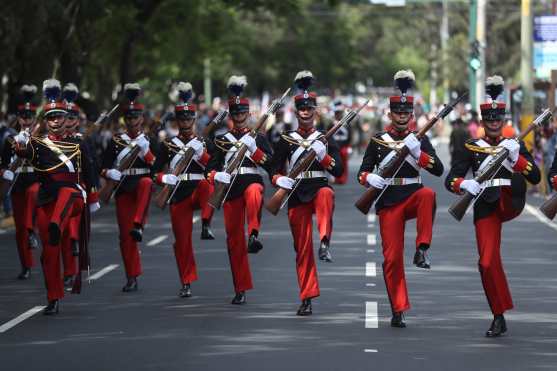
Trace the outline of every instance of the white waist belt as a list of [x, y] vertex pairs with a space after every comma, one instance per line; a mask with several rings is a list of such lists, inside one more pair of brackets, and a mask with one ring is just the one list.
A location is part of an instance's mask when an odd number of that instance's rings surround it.
[[138, 175], [149, 174], [150, 172], [150, 170], [146, 168], [129, 168], [131, 169], [127, 169], [121, 172], [124, 175]]
[[30, 166], [25, 166], [21, 167], [18, 167], [15, 172], [16, 173], [32, 173], [34, 172], [34, 168]]
[[177, 178], [182, 181], [196, 180], [200, 180], [205, 179], [204, 175], [199, 173], [185, 173], [187, 174], [182, 174]]
[[387, 185], [405, 185], [416, 184], [420, 184], [422, 183], [421, 176], [417, 176], [419, 177], [409, 178], [386, 178], [385, 180]]
[[493, 179], [482, 182], [481, 185], [482, 188], [496, 187], [503, 186], [510, 186], [511, 184], [511, 179], [498, 178], [497, 179]]
[[327, 173], [324, 171], [306, 171], [304, 172], [303, 172], [296, 177], [296, 179], [301, 179], [318, 178], [327, 177]]
[[258, 174], [259, 176], [259, 172], [257, 168], [253, 167], [240, 167], [237, 172], [233, 172], [232, 174], [234, 174], [238, 173], [239, 175], [248, 174]]

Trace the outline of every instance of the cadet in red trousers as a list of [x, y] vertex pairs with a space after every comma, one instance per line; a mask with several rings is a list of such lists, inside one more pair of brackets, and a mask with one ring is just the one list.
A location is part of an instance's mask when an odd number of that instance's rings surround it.
[[[300, 298], [302, 302], [296, 315], [304, 316], [312, 314], [312, 299], [320, 295], [317, 273], [314, 257], [312, 232], [313, 226], [312, 217], [315, 212], [321, 242], [319, 250], [319, 259], [330, 263], [332, 259], [329, 248], [332, 231], [332, 222], [334, 206], [334, 192], [328, 183], [328, 174], [339, 177], [342, 173], [342, 164], [337, 146], [334, 139], [329, 139], [326, 145], [322, 140], [324, 134], [317, 130], [314, 125], [316, 115], [317, 97], [315, 93], [308, 91], [313, 81], [313, 76], [310, 71], [301, 71], [296, 76], [295, 83], [301, 91], [295, 98], [296, 115], [298, 122], [298, 130], [284, 132], [276, 146], [272, 161], [272, 169], [274, 169], [273, 184], [286, 189], [295, 188], [288, 201], [288, 216], [296, 253], [296, 266], [300, 291]], [[286, 167], [286, 174], [310, 147], [318, 155], [308, 170], [300, 175], [298, 179], [292, 179], [280, 173]]]
[[[34, 231], [36, 202], [39, 185], [37, 175], [28, 161], [20, 158], [16, 155], [14, 138], [9, 136], [4, 145], [0, 167], [2, 172], [2, 176], [7, 191], [11, 186], [11, 199], [15, 224], [17, 246], [21, 267], [21, 271], [17, 278], [24, 280], [29, 278], [34, 262], [32, 250], [39, 248], [39, 241]], [[35, 85], [24, 85], [21, 89], [23, 101], [17, 108], [17, 121], [20, 132], [31, 132], [36, 124], [36, 106], [31, 102], [37, 90]], [[17, 165], [16, 169], [9, 169]]]
[[[396, 87], [401, 91], [401, 95], [391, 96], [389, 117], [391, 121], [384, 132], [380, 132], [374, 135], [367, 148], [357, 177], [361, 184], [383, 190], [375, 205], [379, 220], [384, 260], [383, 265], [383, 273], [392, 311], [391, 326], [401, 328], [406, 327], [402, 314], [410, 308], [405, 277], [403, 256], [405, 224], [407, 220], [417, 218], [416, 252], [414, 258], [414, 263], [417, 267], [429, 269], [430, 265], [425, 252], [430, 246], [432, 238], [432, 228], [436, 206], [434, 190], [423, 186], [420, 171], [424, 169], [435, 176], [442, 176], [443, 166], [429, 140], [425, 136], [420, 142], [408, 128], [413, 116], [413, 97], [406, 94], [414, 84], [414, 73], [402, 70], [396, 73], [394, 78]], [[372, 171], [387, 163], [401, 146], [407, 146], [410, 152], [395, 178], [384, 178]]]
[[[122, 105], [126, 129], [125, 133], [115, 135], [103, 156], [101, 175], [118, 182], [118, 187], [115, 193], [116, 209], [119, 230], [120, 248], [124, 263], [127, 281], [122, 291], [127, 292], [137, 291], [138, 287], [137, 278], [142, 272], [139, 247], [138, 242], [142, 242], [143, 230], [147, 216], [152, 190], [151, 167], [156, 159], [150, 149], [150, 143], [147, 137], [142, 131], [144, 105], [136, 101], [141, 89], [138, 83], [125, 84], [124, 92], [128, 101]], [[135, 146], [139, 146], [140, 150], [139, 154], [131, 164], [129, 168], [121, 172], [116, 168], [120, 162], [129, 156]]]
[[44, 116], [47, 124], [48, 134], [41, 137], [30, 137], [26, 131], [21, 133], [14, 138], [18, 144], [16, 150], [19, 155], [28, 159], [39, 174], [40, 184], [37, 205], [37, 222], [43, 249], [41, 259], [47, 291], [48, 305], [44, 310], [44, 314], [58, 314], [58, 301], [64, 296], [64, 292], [60, 266], [61, 242], [69, 232], [69, 222], [71, 218], [82, 213], [84, 206], [85, 193], [81, 187], [80, 174], [90, 174], [92, 170], [85, 168], [87, 162], [80, 161], [81, 149], [79, 144], [64, 141], [64, 122], [66, 114], [66, 105], [58, 100], [60, 95], [61, 87], [57, 80], [46, 80], [43, 86], [44, 94], [48, 101], [43, 108]]
[[[179, 130], [179, 134], [175, 137], [164, 141], [153, 168], [154, 177], [158, 184], [172, 186], [174, 194], [170, 200], [170, 213], [173, 231], [175, 236], [174, 251], [179, 274], [182, 287], [179, 292], [179, 297], [192, 297], [191, 283], [198, 279], [192, 243], [193, 212], [206, 206], [211, 192], [211, 188], [204, 175], [207, 163], [210, 157], [205, 149], [204, 142], [195, 135], [194, 128], [196, 117], [196, 106], [189, 102], [192, 96], [192, 87], [190, 83], [180, 82], [177, 87], [180, 100], [174, 110]], [[174, 175], [174, 170], [190, 147], [194, 152], [193, 160], [181, 174]]]
[[[505, 103], [497, 101], [504, 88], [504, 80], [499, 76], [493, 76], [486, 80], [486, 92], [492, 99], [480, 106], [485, 137], [469, 140], [466, 144], [466, 150], [458, 157], [446, 178], [445, 185], [449, 191], [459, 194], [467, 191], [477, 197], [474, 206], [474, 221], [479, 259], [479, 269], [484, 290], [494, 318], [486, 334], [487, 337], [496, 337], [506, 332], [507, 328], [504, 313], [514, 307], [504, 271], [500, 254], [502, 223], [515, 218], [521, 213], [525, 204], [526, 180], [533, 184], [539, 183], [541, 178], [540, 172], [522, 141], [518, 141], [511, 135], [502, 136], [505, 118]], [[506, 148], [509, 152], [508, 158], [498, 172], [489, 180], [481, 184], [472, 179], [464, 179], [470, 168], [474, 177], [483, 170], [492, 157], [493, 151], [499, 148]]]
[[[231, 175], [235, 180], [231, 185], [223, 206], [227, 244], [234, 284], [235, 294], [232, 304], [242, 304], [246, 303], [245, 291], [253, 288], [252, 280], [247, 253], [257, 253], [264, 247], [258, 239], [263, 201], [263, 180], [259, 166], [263, 167], [268, 171], [268, 158], [272, 152], [269, 144], [264, 136], [258, 133], [255, 139], [250, 136], [250, 129], [248, 125], [249, 113], [249, 99], [240, 96], [247, 84], [246, 76], [232, 76], [229, 80], [227, 85], [231, 95], [228, 101], [233, 127], [223, 135], [217, 136], [214, 141], [215, 145], [208, 166], [209, 180], [225, 183], [231, 183], [231, 176], [223, 170], [233, 158], [238, 148], [243, 144], [247, 146], [248, 152], [236, 174]], [[247, 218], [249, 240], [247, 246], [244, 225]]]

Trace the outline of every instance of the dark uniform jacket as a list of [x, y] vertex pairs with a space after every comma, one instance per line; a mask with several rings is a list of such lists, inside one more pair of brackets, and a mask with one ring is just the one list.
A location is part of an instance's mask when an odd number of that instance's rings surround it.
[[[519, 159], [512, 169], [508, 161], [495, 175], [492, 179], [506, 179], [511, 181], [511, 186], [498, 186], [486, 188], [474, 204], [474, 221], [489, 215], [497, 208], [499, 201], [502, 187], [511, 187], [512, 191], [512, 206], [516, 211], [520, 212], [525, 205], [526, 185], [525, 179], [532, 184], [538, 184], [541, 178], [540, 172], [533, 159], [521, 140], [520, 145]], [[454, 193], [461, 193], [460, 185], [464, 179], [469, 169], [471, 169], [474, 177], [478, 175], [478, 171], [481, 165], [490, 155], [477, 150], [479, 148], [489, 145], [497, 145], [502, 139], [489, 143], [485, 140], [481, 139], [472, 139], [467, 142], [466, 150], [456, 159], [445, 180], [445, 185], [448, 190]]]
[[[323, 137], [323, 132], [316, 130], [307, 133], [300, 129], [295, 131], [288, 131], [284, 132], [276, 146], [276, 149], [272, 159], [273, 185], [280, 175], [288, 175], [285, 169], [285, 164], [290, 164], [293, 166], [287, 166], [286, 169], [293, 168], [297, 162], [302, 159], [309, 148], [310, 142], [308, 141], [306, 149], [302, 151], [303, 148], [295, 138], [300, 138], [311, 140]], [[322, 177], [302, 178], [294, 191], [288, 201], [288, 207], [292, 208], [302, 203], [306, 203], [312, 201], [316, 195], [318, 190], [323, 187], [330, 187], [327, 176]], [[343, 168], [338, 146], [333, 138], [329, 138], [327, 144], [327, 151], [328, 155], [320, 162], [315, 159], [307, 171], [313, 171], [326, 172], [336, 177], [342, 174]], [[298, 157], [293, 159], [293, 155]]]
[[[180, 157], [179, 153], [181, 149], [186, 150], [187, 143], [194, 138], [186, 139], [179, 136], [174, 139], [167, 139], [161, 144], [161, 149], [153, 166], [152, 173], [154, 180], [159, 184], [164, 185], [162, 182], [162, 176], [167, 173], [173, 173], [173, 168], [169, 171], [165, 172], [166, 168], [170, 167], [172, 162], [176, 157], [176, 165]], [[180, 181], [170, 202], [171, 204], [180, 202], [188, 197], [193, 193], [201, 179], [197, 180], [184, 180]], [[182, 174], [196, 174], [204, 177], [206, 166], [210, 157], [205, 149], [205, 151], [199, 161], [192, 159], [189, 165]]]
[[[441, 176], [444, 170], [443, 165], [436, 153], [427, 136], [421, 140], [421, 147], [422, 154], [415, 164], [418, 169], [405, 160], [399, 171], [394, 178], [415, 178], [419, 176], [419, 169], [423, 168], [433, 175], [437, 176]], [[390, 153], [395, 151], [387, 146], [380, 144], [372, 139], [367, 148], [361, 165], [358, 174], [358, 179], [361, 184], [366, 185], [366, 178], [368, 174], [373, 172]], [[393, 206], [405, 200], [415, 192], [424, 186], [420, 183], [397, 185], [396, 183], [389, 186], [375, 204], [377, 213], [383, 208]], [[401, 132], [391, 129], [386, 130], [388, 131], [376, 133], [373, 138], [381, 141], [385, 139], [386, 135], [390, 136], [395, 141], [402, 141], [410, 133], [409, 131]]]
[[[14, 173], [14, 177], [15, 183], [12, 188], [12, 192], [16, 193], [19, 192], [23, 192], [34, 183], [38, 182], [38, 176], [31, 164], [28, 160], [24, 159], [21, 165]], [[9, 169], [12, 162], [17, 160], [17, 157], [14, 146], [13, 141], [14, 136], [9, 136], [3, 148], [2, 155], [0, 161], [0, 168], [3, 170]]]
[[[99, 171], [96, 158], [96, 154], [91, 145], [91, 144], [86, 141], [82, 134], [76, 133], [65, 139], [69, 142], [75, 143], [80, 145], [81, 152], [82, 172], [80, 176], [81, 181], [88, 195], [88, 203], [97, 202], [98, 198], [97, 191], [100, 185]], [[83, 173], [83, 169], [88, 169], [87, 173]], [[89, 197], [95, 198], [90, 201]]]
[[[210, 179], [213, 179], [215, 172], [224, 170], [227, 163], [227, 154], [235, 144], [233, 143], [240, 140], [250, 130], [243, 130], [239, 131], [234, 129], [222, 135], [217, 135], [213, 143], [210, 155], [211, 157], [207, 166], [207, 172]], [[255, 139], [257, 147], [257, 151], [249, 157], [249, 150], [241, 165], [242, 168], [249, 168], [257, 170], [259, 165], [270, 174], [269, 160], [272, 154], [272, 150], [267, 140], [264, 135], [258, 133]], [[234, 175], [232, 175], [233, 184], [229, 190], [226, 200], [231, 200], [241, 196], [247, 187], [253, 183], [258, 183], [264, 185], [262, 176], [259, 174], [246, 173], [248, 174], [238, 174], [234, 181]], [[234, 157], [229, 155], [230, 162]]]
[[[128, 174], [122, 173], [122, 178], [120, 186], [116, 192], [116, 196], [122, 192], [133, 192], [137, 186], [139, 179], [143, 177], [151, 177], [151, 166], [155, 160], [151, 149], [143, 159], [139, 155], [131, 165], [130, 170], [143, 172], [140, 174]], [[116, 161], [118, 156], [128, 145], [128, 141], [126, 140], [127, 134], [116, 134], [112, 139], [103, 155], [102, 164], [102, 174], [105, 175], [107, 169], [111, 169], [116, 167]], [[149, 139], [145, 134], [145, 139]]]
[[554, 156], [552, 164], [548, 174], [548, 180], [551, 187], [555, 190], [557, 190], [557, 156]]

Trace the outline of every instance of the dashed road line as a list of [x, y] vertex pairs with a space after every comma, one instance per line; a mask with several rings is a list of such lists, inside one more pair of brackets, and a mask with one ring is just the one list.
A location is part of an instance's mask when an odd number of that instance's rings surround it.
[[378, 314], [377, 309], [377, 307], [378, 309], [377, 302], [366, 301], [365, 316], [365, 328], [378, 328]]
[[42, 311], [45, 307], [46, 306], [36, 306], [9, 321], [0, 326], [0, 333], [4, 333], [18, 324], [38, 313]]
[[147, 246], [151, 247], [156, 245], [162, 242], [168, 238], [168, 235], [161, 235], [151, 240], [147, 243]]
[[543, 213], [533, 206], [529, 204], [525, 204], [525, 208], [528, 212], [534, 216], [541, 222], [546, 225], [555, 230], [557, 230], [557, 225], [556, 223], [549, 220]]
[[365, 273], [366, 277], [376, 277], [376, 263], [374, 262], [367, 262], [366, 265], [366, 269]]
[[376, 235], [374, 234], [368, 234], [367, 237], [367, 244], [372, 246], [376, 245], [377, 241], [376, 239]]
[[120, 266], [117, 264], [112, 264], [105, 267], [89, 277], [88, 279], [89, 281], [93, 281], [98, 279]]
[[371, 253], [375, 253], [375, 250], [373, 249], [367, 249], [366, 252]]
[[367, 353], [378, 353], [378, 350], [376, 349], [364, 349], [364, 352]]

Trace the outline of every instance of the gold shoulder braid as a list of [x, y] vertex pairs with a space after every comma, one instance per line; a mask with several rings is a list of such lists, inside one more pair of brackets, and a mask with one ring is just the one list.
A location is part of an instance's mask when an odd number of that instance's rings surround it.
[[167, 148], [170, 152], [177, 153], [179, 153], [181, 150], [181, 148], [172, 142], [167, 140], [166, 140], [162, 142]]
[[378, 144], [391, 149], [398, 149], [397, 146], [398, 145], [405, 142], [403, 140], [395, 141], [385, 141], [383, 140], [372, 136], [371, 139]]
[[302, 146], [305, 149], [309, 148], [314, 141], [322, 138], [324, 136], [323, 135], [318, 137], [311, 140], [305, 140], [305, 139], [300, 142], [296, 139], [292, 138], [286, 134], [281, 134], [281, 136], [284, 140], [290, 144]]
[[465, 146], [467, 149], [473, 152], [484, 153], [491, 155], [495, 154], [500, 151], [502, 147], [497, 146], [483, 147], [467, 143], [466, 142]]
[[225, 140], [215, 139], [214, 142], [218, 149], [219, 148], [221, 151], [226, 152], [227, 152], [231, 149], [224, 147], [227, 145], [236, 146], [234, 147], [238, 148], [241, 146], [241, 142], [238, 141], [234, 142], [229, 141]]
[[[57, 154], [67, 154], [68, 160], [70, 160], [77, 156], [78, 164], [78, 170], [81, 169], [81, 152], [79, 148], [79, 144], [67, 142], [59, 141], [52, 141], [55, 147], [54, 150]], [[62, 160], [59, 163], [49, 168], [42, 169], [35, 166], [32, 166], [34, 170], [41, 172], [49, 172], [58, 168], [66, 164]], [[39, 144], [48, 148], [52, 150], [50, 146], [41, 138], [31, 137], [31, 139]], [[78, 172], [77, 172], [79, 177], [79, 170]]]

